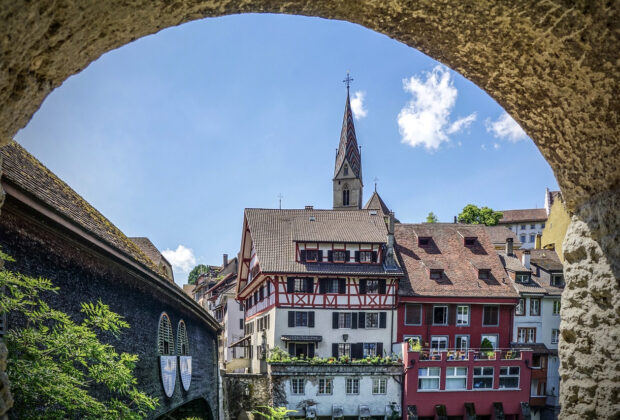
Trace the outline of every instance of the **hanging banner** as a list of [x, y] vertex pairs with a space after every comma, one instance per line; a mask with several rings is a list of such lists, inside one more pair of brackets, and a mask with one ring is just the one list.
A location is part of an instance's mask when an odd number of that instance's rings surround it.
[[176, 356], [160, 356], [160, 368], [162, 383], [167, 397], [171, 397], [174, 393], [175, 385], [177, 374], [177, 369]]
[[185, 391], [188, 391], [191, 383], [192, 369], [192, 356], [179, 356], [179, 362], [181, 377], [182, 384]]

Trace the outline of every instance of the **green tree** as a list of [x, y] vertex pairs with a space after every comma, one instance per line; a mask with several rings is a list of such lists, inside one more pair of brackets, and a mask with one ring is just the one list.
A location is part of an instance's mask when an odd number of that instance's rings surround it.
[[462, 212], [458, 215], [458, 219], [460, 223], [477, 224], [483, 224], [488, 226], [492, 226], [497, 225], [499, 221], [502, 217], [502, 213], [487, 207], [478, 208], [477, 206], [472, 204], [468, 204], [463, 208]]
[[426, 219], [426, 223], [437, 223], [438, 221], [437, 217], [436, 216], [433, 212], [429, 212], [429, 213]]
[[[0, 286], [6, 292], [0, 295], [0, 313], [13, 313], [23, 319], [23, 324], [6, 332], [6, 343], [9, 351], [7, 371], [15, 401], [13, 412], [19, 419], [59, 419], [74, 418], [97, 419], [142, 419], [158, 405], [158, 400], [147, 395], [137, 389], [137, 380], [132, 374], [139, 357], [135, 354], [117, 353], [112, 345], [102, 343], [96, 334], [107, 334], [118, 339], [122, 329], [129, 328], [129, 324], [102, 302], [81, 304], [82, 322], [77, 324], [65, 313], [49, 306], [40, 296], [58, 292], [49, 279], [29, 277], [6, 269], [0, 269]], [[104, 397], [97, 398], [88, 391], [97, 388]], [[0, 259], [6, 261], [14, 260], [0, 251]]]
[[285, 407], [275, 407], [265, 406], [258, 406], [257, 408], [264, 410], [262, 411], [258, 411], [256, 410], [252, 411], [252, 414], [264, 417], [267, 420], [283, 420], [287, 418], [288, 414], [296, 412], [295, 410], [290, 410]]
[[200, 275], [200, 274], [208, 272], [210, 270], [209, 266], [207, 266], [203, 264], [198, 264], [200, 265], [195, 266], [189, 274], [188, 277], [188, 284], [195, 284], [197, 279]]

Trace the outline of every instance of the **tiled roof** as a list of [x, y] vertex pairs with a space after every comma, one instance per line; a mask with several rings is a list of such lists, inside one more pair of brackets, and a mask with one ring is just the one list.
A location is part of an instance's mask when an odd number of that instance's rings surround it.
[[13, 141], [0, 149], [3, 160], [2, 166], [3, 172], [2, 177], [33, 196], [57, 213], [74, 223], [114, 248], [146, 266], [155, 273], [158, 273], [158, 268], [154, 263], [142, 250], [107, 219], [64, 182], [18, 144]]
[[545, 221], [547, 218], [546, 210], [543, 208], [539, 209], [531, 209], [509, 210], [503, 210], [501, 211], [503, 215], [499, 222], [500, 224], [515, 223], [537, 221]]
[[[295, 257], [296, 247], [295, 240], [367, 243], [387, 243], [387, 228], [381, 215], [371, 216], [367, 210], [307, 210], [245, 209], [245, 215], [261, 271], [269, 273], [305, 273], [328, 274], [388, 274], [382, 265], [368, 264], [304, 263], [297, 262]], [[314, 217], [314, 221], [310, 222], [309, 217]], [[399, 274], [400, 271], [394, 272], [390, 274]]]
[[[532, 278], [545, 290], [548, 295], [558, 296], [562, 294], [563, 289], [562, 287], [552, 286], [550, 282], [550, 274], [543, 273], [536, 269], [537, 266], [548, 272], [558, 272], [563, 271], [563, 267], [556, 252], [554, 250], [540, 249], [532, 249], [530, 252], [530, 263], [532, 267]], [[522, 250], [516, 250], [517, 255], [522, 255]]]
[[520, 248], [522, 244], [515, 233], [511, 230], [504, 226], [497, 225], [495, 226], [486, 226], [485, 228], [491, 240], [496, 247], [499, 246], [505, 245], [507, 238], [513, 238], [513, 248]]
[[[515, 255], [508, 256], [503, 252], [498, 252], [500, 259], [508, 271], [509, 270], [515, 272], [527, 272], [531, 274], [531, 271], [524, 266], [519, 258]], [[538, 283], [536, 278], [532, 275], [527, 283], [522, 283], [511, 280], [516, 290], [521, 293], [532, 293], [543, 294], [547, 291]]]
[[149, 239], [145, 237], [130, 237], [129, 239], [137, 245], [156, 265], [159, 265], [162, 260], [167, 264], [170, 265], [170, 264], [167, 260]]
[[365, 210], [376, 210], [381, 211], [384, 215], [388, 215], [390, 212], [387, 206], [377, 192], [375, 190], [369, 200], [364, 207]]
[[531, 271], [525, 267], [517, 256], [513, 254], [508, 256], [502, 251], [498, 251], [498, 253], [500, 260], [506, 268], [511, 271], [518, 272], [526, 272]]
[[[518, 297], [511, 284], [484, 227], [479, 225], [471, 225], [435, 223], [433, 224], [396, 224], [395, 229], [396, 250], [405, 273], [405, 277], [400, 283], [400, 294], [406, 296], [443, 296], [466, 297]], [[459, 230], [477, 238], [475, 245], [466, 248]], [[441, 268], [445, 271], [441, 280], [430, 280], [429, 268]], [[490, 269], [490, 280], [478, 280], [478, 272], [474, 267], [482, 267]], [[431, 237], [430, 245], [425, 247], [418, 246], [418, 236]]]

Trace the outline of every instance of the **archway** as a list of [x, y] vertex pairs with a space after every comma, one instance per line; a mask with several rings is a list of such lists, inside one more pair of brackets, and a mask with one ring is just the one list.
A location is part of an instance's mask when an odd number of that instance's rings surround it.
[[567, 288], [563, 296], [561, 358], [563, 416], [604, 417], [613, 415], [613, 398], [617, 391], [617, 347], [619, 258], [617, 232], [619, 228], [618, 206], [620, 170], [618, 124], [620, 69], [617, 64], [619, 33], [618, 2], [584, 2], [577, 6], [564, 2], [521, 1], [505, 5], [466, 1], [450, 4], [422, 1], [406, 5], [370, 0], [340, 2], [295, 0], [285, 3], [266, 0], [215, 2], [182, 0], [158, 3], [146, 1], [90, 4], [27, 1], [5, 3], [0, 15], [5, 25], [0, 29], [2, 58], [0, 69], [0, 145], [26, 124], [46, 96], [67, 78], [107, 51], [164, 28], [204, 17], [247, 12], [287, 13], [346, 20], [387, 35], [421, 51], [446, 64], [477, 84], [506, 109], [535, 142], [554, 171], [573, 217], [565, 242]]

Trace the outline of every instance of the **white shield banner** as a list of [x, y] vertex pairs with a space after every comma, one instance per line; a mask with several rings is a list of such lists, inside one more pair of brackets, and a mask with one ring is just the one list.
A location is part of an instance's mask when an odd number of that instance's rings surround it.
[[183, 388], [188, 391], [191, 383], [192, 369], [192, 356], [179, 356], [179, 361], [181, 377]]
[[177, 371], [176, 356], [160, 356], [160, 367], [162, 383], [167, 397], [171, 397], [174, 392], [176, 379], [177, 375], [176, 373]]

